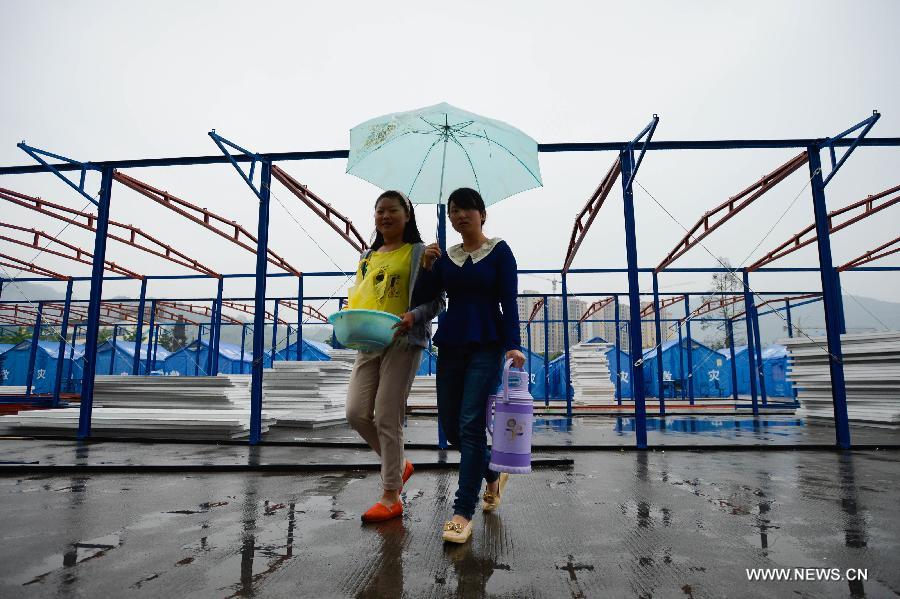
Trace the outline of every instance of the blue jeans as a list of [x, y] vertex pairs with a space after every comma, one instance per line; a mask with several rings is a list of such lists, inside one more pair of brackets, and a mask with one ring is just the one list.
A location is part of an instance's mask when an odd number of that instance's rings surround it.
[[439, 419], [448, 442], [460, 452], [459, 480], [454, 505], [454, 514], [472, 519], [483, 479], [490, 483], [498, 479], [498, 473], [489, 470], [490, 452], [488, 448], [485, 424], [487, 398], [498, 386], [502, 372], [503, 350], [498, 345], [461, 348], [441, 347], [438, 354], [436, 380]]

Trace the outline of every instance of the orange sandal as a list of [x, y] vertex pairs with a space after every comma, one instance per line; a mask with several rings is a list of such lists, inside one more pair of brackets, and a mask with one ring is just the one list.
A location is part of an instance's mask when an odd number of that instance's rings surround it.
[[361, 518], [363, 522], [367, 523], [380, 522], [385, 521], [402, 516], [403, 510], [402, 502], [399, 501], [389, 508], [380, 502], [376, 503], [363, 514]]
[[412, 463], [408, 460], [406, 460], [404, 468], [402, 475], [402, 482], [405, 484], [411, 477], [414, 472], [414, 467]]

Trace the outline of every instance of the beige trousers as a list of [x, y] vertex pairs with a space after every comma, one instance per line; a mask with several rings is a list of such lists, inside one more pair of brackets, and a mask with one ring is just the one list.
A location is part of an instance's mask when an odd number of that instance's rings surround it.
[[405, 461], [403, 451], [403, 425], [406, 403], [414, 378], [420, 364], [422, 348], [410, 344], [402, 337], [394, 341], [384, 351], [371, 353], [360, 352], [355, 361], [349, 384], [346, 412], [348, 422], [381, 458], [381, 475], [384, 490], [399, 490], [402, 486], [402, 472]]

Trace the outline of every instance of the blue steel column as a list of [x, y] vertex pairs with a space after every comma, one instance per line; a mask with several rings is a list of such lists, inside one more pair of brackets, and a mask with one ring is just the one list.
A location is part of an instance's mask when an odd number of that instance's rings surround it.
[[532, 392], [533, 384], [533, 375], [532, 356], [533, 358], [532, 349], [531, 320], [530, 320], [526, 323], [527, 343], [527, 349], [528, 353], [527, 358], [527, 362], [529, 377], [529, 385], [528, 389], [530, 394]]
[[67, 368], [66, 383], [67, 389], [71, 389], [72, 387], [73, 364], [74, 360], [74, 348], [77, 338], [79, 326], [76, 324], [73, 328], [72, 340], [69, 347], [69, 359]]
[[790, 301], [786, 299], [785, 303], [786, 319], [787, 329], [787, 333], [789, 338], [793, 338], [793, 331], [792, 322]]
[[629, 302], [629, 346], [633, 370], [631, 386], [635, 412], [636, 447], [647, 448], [646, 408], [643, 375], [643, 363], [641, 329], [641, 315], [637, 249], [632, 186], [630, 182], [634, 165], [634, 159], [632, 151], [623, 151], [620, 155], [623, 190], [626, 250], [628, 270]]
[[[142, 278], [135, 336], [135, 340], [134, 355], [132, 369], [132, 375], [140, 375], [140, 369], [143, 328], [143, 318], [145, 306], [145, 302], [147, 283], [146, 277]], [[148, 352], [150, 346], [148, 342]]]
[[[205, 371], [206, 375], [210, 375], [214, 374], [212, 369], [213, 357], [213, 350], [215, 331], [215, 301], [213, 300], [211, 307], [211, 313], [209, 323], [209, 339], [207, 343], [208, 349]], [[198, 345], [198, 352], [201, 349]]]
[[[678, 344], [679, 350], [678, 354], [679, 358], [679, 380], [685, 380], [684, 356], [683, 345], [684, 347], [684, 342], [681, 323], [679, 323], [678, 332]], [[685, 402], [687, 398], [686, 393], [686, 389], [687, 385], [683, 384], [681, 387], [681, 400]]]
[[548, 303], [548, 297], [544, 296], [543, 310], [544, 348], [544, 394], [545, 406], [549, 406], [549, 326]]
[[65, 363], [66, 341], [68, 324], [73, 286], [73, 282], [70, 278], [67, 283], [64, 308], [59, 335], [60, 340], [58, 350], [57, 365], [53, 390], [52, 407], [55, 408], [59, 407], [60, 394]]
[[764, 370], [760, 332], [758, 311], [754, 302], [751, 306], [752, 310], [752, 314], [754, 335], [754, 342], [756, 355], [757, 373], [757, 377], [762, 405], [767, 407], [767, 396], [765, 384]]
[[733, 398], [736, 403], [739, 399], [737, 379], [736, 361], [734, 345], [734, 338], [733, 325], [732, 321], [729, 319], [725, 321], [726, 330], [726, 334], [728, 338], [729, 346], [729, 351], [731, 366], [731, 377], [733, 393]]
[[830, 245], [830, 229], [818, 146], [811, 146], [807, 149], [809, 157], [809, 167], [812, 178], [812, 195], [814, 209], [820, 272], [825, 312], [826, 332], [834, 411], [836, 443], [839, 447], [846, 449], [852, 446], [847, 411], [847, 404], [840, 335], [840, 291], [836, 280]]
[[303, 278], [302, 276], [298, 278], [298, 293], [297, 300], [298, 304], [297, 333], [297, 350], [296, 357], [297, 361], [302, 360], [303, 338], [302, 332], [303, 324], [303, 311], [302, 313], [304, 291], [303, 286]]
[[[683, 300], [685, 308], [685, 325], [687, 352], [686, 356], [687, 368], [687, 384], [689, 404], [694, 406], [695, 400], [693, 357], [693, 342], [691, 330], [691, 321], [689, 296], [685, 295]], [[680, 351], [684, 351], [683, 347]]]
[[159, 342], [160, 325], [156, 325], [155, 331], [152, 331], [154, 338], [153, 342], [152, 363], [155, 365], [157, 361], [157, 354]]
[[[660, 416], [665, 416], [665, 396], [663, 384], [663, 370], [662, 347], [663, 341], [661, 332], [658, 279], [658, 274], [655, 270], [652, 275], [653, 296], [654, 324], [656, 344], [657, 379]], [[674, 398], [674, 385], [673, 387], [673, 400]]]
[[747, 270], [743, 268], [743, 282], [744, 314], [747, 332], [747, 350], [749, 378], [753, 415], [758, 417], [759, 411], [757, 392], [756, 363], [754, 349], [754, 334], [751, 314], [754, 304], [750, 290], [749, 283], [749, 278]]
[[279, 310], [279, 302], [276, 298], [275, 303], [273, 317], [273, 329], [271, 345], [270, 367], [274, 368], [274, 364], [276, 357], [277, 342]]
[[[194, 360], [194, 367], [195, 371], [193, 375], [198, 376], [200, 367], [199, 365], [200, 357], [202, 354], [202, 346], [203, 324], [199, 324], [198, 327], [197, 346], [197, 350], [196, 357]], [[207, 363], [207, 369], [206, 374], [208, 374], [210, 353], [208, 350]]]
[[222, 301], [224, 280], [221, 276], [218, 280], [217, 293], [215, 303], [213, 328], [214, 334], [212, 351], [212, 366], [210, 374], [217, 375], [219, 371], [220, 346], [220, 342], [222, 322]]
[[439, 247], [443, 253], [446, 251], [446, 206], [440, 202], [437, 206], [437, 233]]
[[96, 372], [97, 349], [98, 341], [104, 267], [113, 175], [113, 167], [102, 167], [101, 189], [96, 223], [92, 273], [84, 358], [83, 378], [80, 408], [78, 438], [83, 439], [90, 437], [93, 401], [94, 379]]
[[26, 388], [25, 401], [29, 402], [32, 394], [32, 388], [34, 381], [34, 370], [36, 361], [36, 357], [42, 326], [42, 322], [43, 302], [38, 302], [37, 307], [37, 312], [33, 329], [29, 357], [28, 366], [26, 374]]
[[244, 372], [245, 350], [246, 334], [246, 330], [247, 324], [243, 322], [242, 327], [241, 347], [240, 360], [240, 373], [243, 374]]
[[836, 269], [834, 269], [834, 279], [837, 291], [837, 295], [839, 303], [837, 312], [840, 326], [840, 334], [847, 334], [844, 308], [843, 303], [843, 297], [840, 279], [840, 272]]
[[620, 330], [619, 311], [619, 298], [617, 293], [614, 297], [615, 323], [615, 350], [617, 370], [615, 374], [616, 378], [616, 389], [617, 405], [621, 405], [622, 402], [621, 375], [623, 371], [623, 366], [621, 363]]
[[155, 324], [156, 300], [151, 300], [150, 305], [150, 314], [148, 330], [148, 340], [146, 356], [147, 356], [145, 373], [149, 375], [154, 369], [155, 365], [152, 361], [152, 357], [151, 355], [153, 347]]
[[562, 297], [563, 333], [565, 360], [565, 386], [566, 414], [567, 418], [572, 418], [572, 407], [573, 391], [571, 383], [570, 360], [570, 348], [569, 329], [568, 310], [567, 279], [566, 272], [561, 274], [562, 284]]
[[111, 353], [110, 364], [108, 374], [110, 375], [114, 374], [114, 368], [118, 354], [117, 341], [119, 324], [113, 324], [113, 335], [111, 341]]
[[271, 169], [271, 163], [263, 160], [261, 171], [260, 196], [258, 223], [255, 303], [253, 333], [253, 355], [251, 385], [250, 445], [258, 444], [261, 439], [261, 418], [263, 395], [264, 345], [266, 288], [267, 281], [266, 272], [267, 268]]

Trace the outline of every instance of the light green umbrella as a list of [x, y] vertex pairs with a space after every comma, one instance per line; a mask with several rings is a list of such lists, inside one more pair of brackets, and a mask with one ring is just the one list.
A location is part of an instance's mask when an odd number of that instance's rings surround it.
[[430, 107], [378, 117], [362, 123], [351, 130], [349, 158], [346, 172], [366, 180], [383, 189], [393, 189], [405, 192], [413, 203], [443, 204], [452, 191], [463, 186], [478, 190], [487, 206], [528, 189], [542, 186], [536, 141], [523, 132], [503, 122], [480, 116], [442, 103]]

